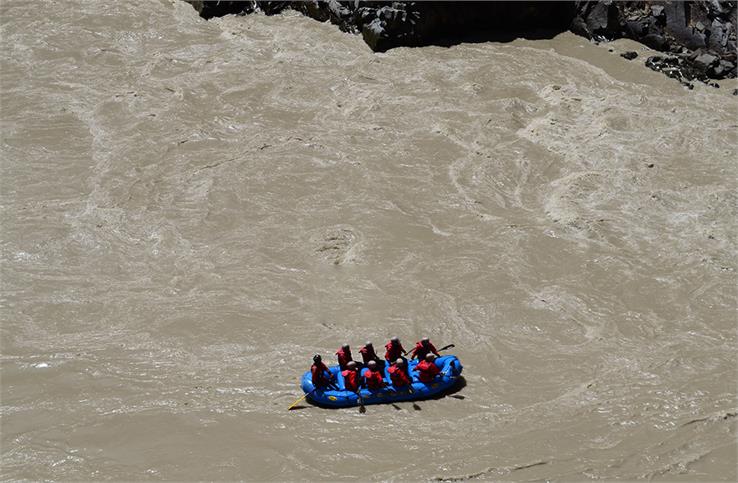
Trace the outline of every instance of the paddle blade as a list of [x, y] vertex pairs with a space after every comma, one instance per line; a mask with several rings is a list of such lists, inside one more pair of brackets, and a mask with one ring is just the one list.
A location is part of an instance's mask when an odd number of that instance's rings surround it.
[[303, 396], [296, 400], [293, 404], [288, 407], [288, 410], [292, 410], [293, 408], [307, 397], [307, 394], [304, 394]]
[[359, 411], [362, 415], [363, 414], [366, 412], [366, 409], [365, 409], [362, 397], [360, 396], [358, 392], [356, 393], [358, 400], [359, 407]]

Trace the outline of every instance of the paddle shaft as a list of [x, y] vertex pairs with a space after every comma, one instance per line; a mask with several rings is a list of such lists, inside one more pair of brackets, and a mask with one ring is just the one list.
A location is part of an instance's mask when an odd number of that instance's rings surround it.
[[366, 410], [364, 405], [363, 400], [360, 394], [360, 389], [356, 391], [356, 393], [358, 400], [360, 413], [364, 413]]
[[317, 388], [316, 388], [311, 391], [305, 394], [294, 402], [293, 404], [289, 406], [288, 410], [290, 410], [303, 400], [309, 395], [313, 393]]
[[[444, 346], [439, 349], [437, 349], [438, 352], [446, 350], [452, 348], [456, 347], [455, 346], [454, 344], [449, 344], [445, 346]], [[415, 353], [415, 349], [414, 349], [409, 352], [413, 353], [412, 358], [415, 358], [416, 354]]]

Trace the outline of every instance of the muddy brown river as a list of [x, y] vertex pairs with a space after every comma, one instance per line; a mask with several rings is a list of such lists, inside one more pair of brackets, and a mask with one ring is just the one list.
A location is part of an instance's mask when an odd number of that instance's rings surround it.
[[[736, 337], [737, 97], [729, 95], [736, 82], [690, 90], [643, 66], [648, 49], [627, 41], [596, 45], [568, 33], [549, 39], [472, 43], [446, 47], [400, 48], [374, 55], [358, 37], [294, 13], [203, 19], [185, 2], [6, 2], [2, 6], [1, 100], [2, 388], [1, 450], [3, 480], [429, 480], [433, 479], [534, 480], [640, 479], [703, 481], [736, 480]], [[463, 388], [442, 399], [340, 410], [286, 408], [302, 393], [297, 382], [316, 352], [328, 357], [343, 343], [383, 345], [392, 334], [409, 344], [426, 334], [439, 346], [451, 343], [465, 367]], [[632, 63], [617, 55], [632, 48], [642, 54]]]

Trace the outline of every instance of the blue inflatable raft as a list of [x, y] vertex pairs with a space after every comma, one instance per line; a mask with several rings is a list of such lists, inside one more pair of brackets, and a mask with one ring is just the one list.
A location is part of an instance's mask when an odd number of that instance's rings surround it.
[[[453, 387], [457, 383], [463, 367], [458, 358], [453, 355], [438, 357], [435, 362], [441, 372], [431, 383], [420, 382], [417, 377], [418, 372], [412, 371], [419, 361], [413, 360], [408, 361], [409, 373], [413, 376], [412, 393], [406, 388], [396, 389], [391, 385], [379, 390], [371, 390], [363, 388], [359, 391], [364, 405], [425, 399], [442, 393]], [[358, 406], [358, 396], [353, 392], [345, 390], [344, 381], [338, 366], [332, 366], [328, 369], [336, 379], [339, 390], [327, 389], [314, 389], [310, 370], [304, 374], [301, 381], [301, 387], [311, 401], [321, 406], [332, 407], [336, 408]], [[383, 377], [386, 383], [391, 381], [387, 371], [389, 364], [385, 364]], [[361, 372], [362, 377], [366, 369], [362, 367]]]

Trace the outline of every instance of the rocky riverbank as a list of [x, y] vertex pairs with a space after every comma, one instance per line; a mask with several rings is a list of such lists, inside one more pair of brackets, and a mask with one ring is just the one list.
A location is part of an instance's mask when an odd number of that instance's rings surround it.
[[663, 72], [689, 86], [689, 81], [698, 80], [709, 83], [710, 79], [736, 78], [736, 2], [721, 2], [712, 1], [679, 2], [675, 1], [621, 2], [596, 1], [580, 2], [577, 7], [577, 13], [571, 24], [571, 31], [595, 40], [612, 40], [618, 38], [629, 38], [668, 54], [665, 56], [653, 56], [647, 60], [646, 65], [655, 70]]
[[649, 58], [646, 64], [655, 70], [661, 71], [687, 85], [693, 80], [736, 78], [736, 2], [702, 1], [683, 2], [677, 1], [615, 2], [608, 0], [558, 2], [428, 2], [288, 1], [253, 1], [246, 2], [188, 0], [205, 19], [228, 14], [247, 14], [258, 10], [270, 16], [288, 8], [299, 11], [312, 18], [333, 23], [343, 31], [360, 34], [372, 50], [380, 52], [399, 46], [449, 45], [465, 41], [504, 40], [520, 36], [530, 37], [547, 36], [568, 30], [596, 41], [631, 38], [667, 55]]

